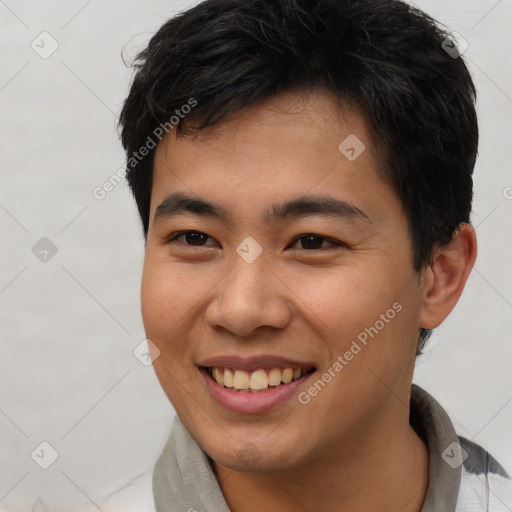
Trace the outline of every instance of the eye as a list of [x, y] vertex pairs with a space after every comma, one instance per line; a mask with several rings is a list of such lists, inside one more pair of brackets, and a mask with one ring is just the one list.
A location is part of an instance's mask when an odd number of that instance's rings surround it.
[[292, 245], [302, 240], [300, 249], [308, 250], [309, 251], [313, 249], [329, 249], [329, 247], [321, 247], [324, 241], [332, 244], [335, 246], [343, 246], [346, 244], [329, 239], [313, 233], [309, 233], [300, 236], [295, 239]]
[[186, 243], [179, 242], [184, 245], [199, 246], [204, 246], [203, 242], [210, 237], [204, 233], [197, 231], [182, 231], [184, 232], [173, 233], [170, 237], [166, 239], [166, 243], [170, 243], [177, 240], [181, 237], [185, 237]]
[[[326, 250], [330, 247], [322, 247], [323, 243], [327, 242], [333, 245], [333, 246], [346, 247], [344, 243], [332, 240], [313, 233], [308, 233], [295, 238], [296, 239], [292, 242], [292, 246], [301, 240], [301, 245], [300, 249], [308, 251], [322, 249]], [[200, 247], [207, 246], [205, 243], [208, 238], [212, 238], [205, 233], [197, 231], [183, 231], [181, 232], [174, 233], [165, 240], [167, 244], [177, 241], [181, 244], [187, 246], [195, 246]], [[179, 241], [180, 237], [184, 237], [184, 242]]]

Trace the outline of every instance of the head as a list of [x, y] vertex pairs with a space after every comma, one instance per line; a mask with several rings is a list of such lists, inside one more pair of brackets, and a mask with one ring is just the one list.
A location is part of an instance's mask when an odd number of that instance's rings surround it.
[[[122, 140], [128, 157], [127, 177], [141, 216], [147, 248], [142, 283], [142, 313], [147, 336], [161, 351], [153, 367], [183, 423], [207, 452], [230, 467], [243, 467], [249, 462], [233, 458], [251, 436], [265, 467], [283, 467], [305, 459], [334, 442], [342, 424], [348, 436], [390, 410], [389, 389], [409, 389], [415, 357], [420, 353], [432, 329], [441, 323], [456, 305], [476, 255], [476, 241], [470, 223], [473, 172], [478, 142], [474, 86], [462, 57], [452, 58], [441, 46], [447, 35], [429, 16], [400, 1], [294, 0], [207, 0], [165, 23], [137, 58], [135, 78], [121, 114]], [[256, 413], [227, 410], [207, 393], [207, 368], [236, 366], [238, 358], [256, 358], [248, 372], [270, 354], [274, 364], [313, 367], [301, 399]], [[326, 385], [309, 394], [310, 385], [322, 377]], [[262, 455], [270, 440], [272, 454]], [[303, 442], [307, 424], [309, 443]]]

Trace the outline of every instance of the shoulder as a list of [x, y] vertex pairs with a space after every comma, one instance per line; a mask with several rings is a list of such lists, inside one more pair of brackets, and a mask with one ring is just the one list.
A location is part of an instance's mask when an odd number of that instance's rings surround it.
[[512, 504], [512, 480], [507, 472], [497, 460], [481, 446], [459, 435], [459, 439], [463, 457], [462, 473], [456, 512], [510, 512]]
[[151, 469], [136, 476], [123, 486], [114, 490], [95, 503], [90, 505], [84, 512], [97, 512], [99, 508], [103, 512], [156, 512], [153, 496], [152, 485], [152, 467]]

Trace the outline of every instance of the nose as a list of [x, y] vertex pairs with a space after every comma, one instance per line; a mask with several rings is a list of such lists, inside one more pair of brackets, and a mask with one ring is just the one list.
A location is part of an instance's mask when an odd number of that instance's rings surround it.
[[264, 258], [259, 258], [250, 263], [237, 256], [233, 266], [215, 288], [215, 297], [209, 304], [206, 313], [206, 320], [208, 325], [213, 328], [222, 327], [238, 337], [250, 337], [259, 327], [272, 327], [282, 329], [288, 325], [292, 315], [290, 297], [292, 293], [277, 273]]

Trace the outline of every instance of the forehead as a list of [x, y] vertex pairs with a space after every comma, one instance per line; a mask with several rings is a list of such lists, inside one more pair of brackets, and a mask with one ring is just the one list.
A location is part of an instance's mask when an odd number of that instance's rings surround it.
[[[285, 92], [260, 101], [243, 109], [230, 113], [218, 123], [204, 129], [198, 130], [184, 138], [179, 138], [171, 131], [157, 147], [157, 158], [171, 148], [187, 151], [196, 149], [208, 150], [210, 154], [217, 153], [227, 157], [229, 153], [242, 157], [242, 152], [261, 142], [258, 148], [259, 153], [274, 152], [285, 154], [289, 149], [299, 147], [304, 151], [310, 149], [331, 153], [349, 135], [355, 136], [366, 145], [366, 151], [377, 163], [380, 159], [376, 151], [370, 134], [369, 123], [363, 110], [355, 104], [343, 102], [331, 92], [325, 89], [320, 89], [312, 91]], [[192, 124], [200, 120], [193, 111], [186, 121]]]
[[[283, 196], [290, 198], [312, 192], [319, 196], [326, 196], [335, 191], [343, 192], [345, 201], [357, 206], [357, 201], [350, 201], [351, 196], [363, 193], [373, 184], [382, 187], [381, 168], [364, 114], [355, 107], [342, 104], [328, 90], [306, 93], [284, 93], [260, 102], [230, 116], [224, 121], [190, 136], [178, 138], [172, 131], [158, 146], [155, 153], [152, 198], [152, 217], [156, 208], [174, 191], [187, 192], [187, 196], [224, 196], [229, 201], [244, 200], [247, 206], [268, 200], [268, 204], [283, 203]], [[269, 221], [273, 217], [267, 214]]]

